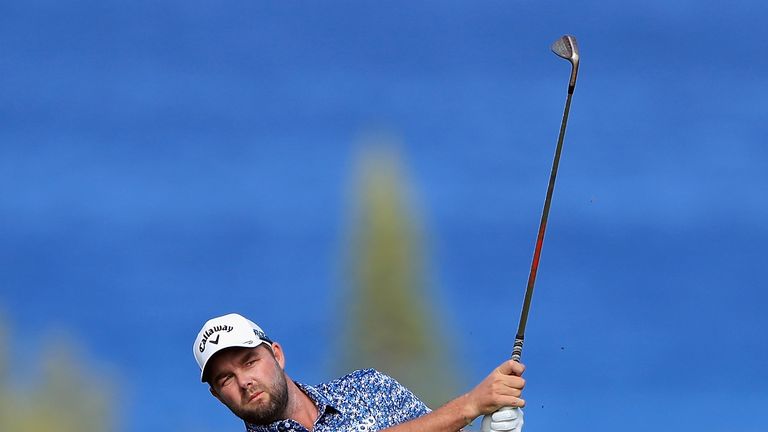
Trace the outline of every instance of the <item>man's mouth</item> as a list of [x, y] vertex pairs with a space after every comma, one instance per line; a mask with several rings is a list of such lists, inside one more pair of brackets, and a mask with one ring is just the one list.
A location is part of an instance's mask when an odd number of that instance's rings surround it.
[[248, 403], [252, 402], [254, 400], [262, 394], [264, 393], [261, 391], [257, 391], [249, 396], [247, 402]]

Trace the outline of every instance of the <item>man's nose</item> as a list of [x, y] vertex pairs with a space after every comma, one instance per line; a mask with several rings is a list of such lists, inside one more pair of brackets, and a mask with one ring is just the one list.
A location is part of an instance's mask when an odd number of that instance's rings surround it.
[[236, 379], [238, 384], [241, 388], [246, 389], [251, 386], [253, 385], [253, 380], [246, 374], [236, 374]]

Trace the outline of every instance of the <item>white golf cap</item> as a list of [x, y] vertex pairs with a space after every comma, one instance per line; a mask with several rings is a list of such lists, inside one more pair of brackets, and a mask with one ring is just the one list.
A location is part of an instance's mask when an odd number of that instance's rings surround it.
[[209, 320], [205, 323], [195, 339], [193, 350], [195, 358], [201, 370], [201, 381], [206, 382], [205, 367], [212, 356], [221, 350], [232, 347], [255, 347], [263, 343], [271, 344], [272, 342], [258, 325], [238, 314], [232, 313]]

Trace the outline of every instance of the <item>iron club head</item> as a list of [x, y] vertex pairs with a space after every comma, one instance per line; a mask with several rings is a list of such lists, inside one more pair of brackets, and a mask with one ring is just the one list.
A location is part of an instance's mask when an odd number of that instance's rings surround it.
[[572, 66], [571, 78], [569, 84], [569, 93], [572, 93], [575, 86], [579, 63], [579, 55], [577, 42], [575, 37], [571, 35], [564, 35], [552, 44], [551, 49], [556, 55], [569, 61]]
[[575, 37], [570, 35], [564, 35], [559, 39], [552, 44], [551, 48], [554, 53], [563, 58], [573, 63], [578, 61], [578, 46]]

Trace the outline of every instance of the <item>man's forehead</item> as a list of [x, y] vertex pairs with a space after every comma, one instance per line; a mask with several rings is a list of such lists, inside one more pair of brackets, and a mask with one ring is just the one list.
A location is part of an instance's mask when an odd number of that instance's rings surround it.
[[249, 355], [264, 355], [263, 350], [269, 351], [262, 343], [258, 346], [254, 347], [228, 347], [214, 354], [209, 361], [206, 370], [206, 376], [214, 378], [219, 374], [222, 373], [224, 368], [230, 363], [237, 363]]

